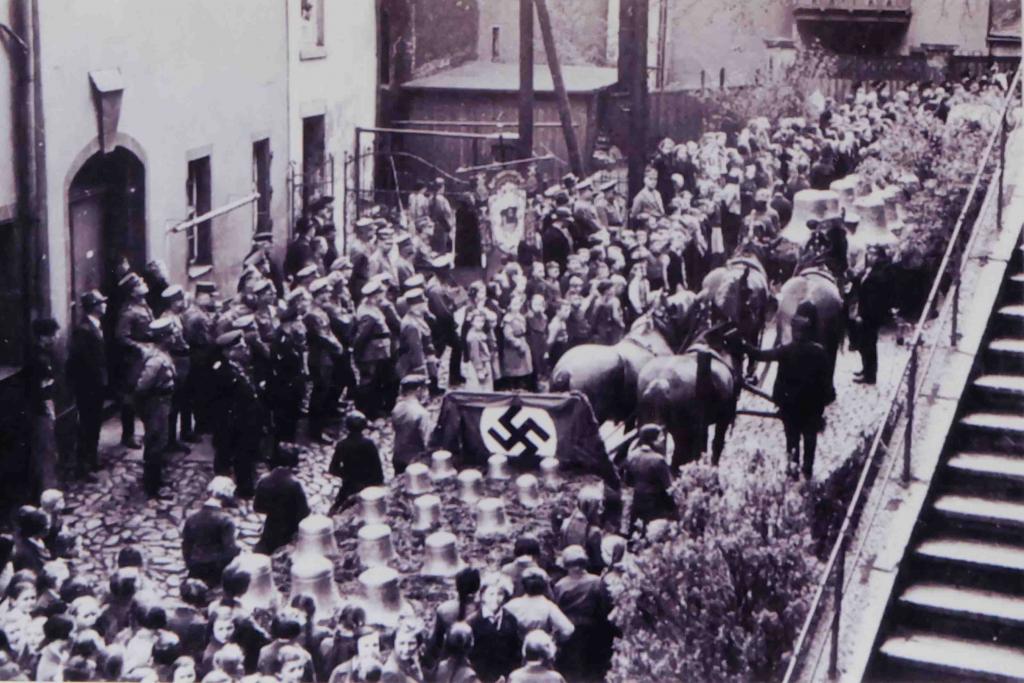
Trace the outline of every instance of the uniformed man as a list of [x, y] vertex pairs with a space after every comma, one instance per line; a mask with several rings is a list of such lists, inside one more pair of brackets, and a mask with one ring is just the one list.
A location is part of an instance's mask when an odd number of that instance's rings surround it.
[[[332, 391], [336, 366], [343, 361], [344, 349], [332, 330], [331, 321], [325, 308], [330, 306], [331, 290], [329, 282], [325, 277], [312, 282], [310, 292], [313, 296], [313, 305], [304, 320], [306, 326], [309, 349], [309, 366], [313, 386], [310, 405], [310, 439], [314, 441], [331, 442], [324, 432], [329, 420], [337, 411], [337, 394]], [[333, 395], [335, 404], [330, 404]]]
[[399, 280], [394, 258], [395, 235], [394, 230], [389, 224], [379, 226], [376, 233], [377, 243], [377, 248], [371, 258], [369, 270], [370, 277], [385, 275], [389, 276], [394, 286], [398, 287]]
[[427, 399], [427, 377], [422, 374], [409, 374], [401, 379], [400, 396], [391, 414], [391, 420], [394, 431], [394, 439], [392, 460], [395, 474], [400, 475], [412, 462], [423, 462], [427, 460], [427, 446], [431, 430], [430, 416], [423, 404]]
[[306, 329], [301, 315], [295, 310], [289, 309], [282, 314], [280, 332], [272, 347], [272, 375], [269, 405], [272, 413], [276, 446], [275, 459], [282, 449], [282, 443], [294, 444], [297, 439], [298, 424], [301, 417], [309, 377]]
[[77, 451], [75, 474], [80, 478], [95, 481], [93, 473], [99, 469], [98, 446], [102, 422], [103, 406], [109, 384], [106, 353], [102, 325], [108, 299], [96, 289], [81, 295], [81, 319], [72, 334], [67, 365], [68, 380], [75, 398], [78, 416]]
[[172, 318], [164, 317], [151, 322], [149, 328], [151, 343], [145, 345], [142, 368], [134, 391], [134, 400], [144, 423], [143, 490], [149, 498], [167, 499], [160, 492], [162, 481], [163, 459], [168, 446], [168, 429], [170, 422], [172, 396], [175, 391], [175, 366], [168, 352], [173, 330]]
[[210, 397], [213, 385], [212, 370], [213, 357], [215, 349], [216, 284], [206, 281], [196, 282], [194, 299], [181, 315], [182, 326], [185, 339], [189, 346], [190, 358], [190, 371], [186, 383], [189, 404], [194, 414], [194, 435], [182, 435], [186, 441], [198, 442], [198, 434], [211, 432], [211, 421], [209, 413]]
[[258, 251], [263, 254], [264, 260], [264, 265], [261, 270], [266, 273], [273, 285], [278, 298], [283, 298], [285, 293], [284, 282], [284, 278], [281, 269], [274, 260], [271, 253], [273, 246], [273, 235], [272, 231], [268, 229], [254, 234], [252, 250], [254, 252]]
[[149, 338], [149, 325], [154, 319], [152, 312], [145, 300], [149, 290], [142, 278], [130, 271], [119, 282], [119, 286], [125, 297], [124, 303], [118, 317], [115, 335], [118, 352], [119, 379], [121, 401], [122, 445], [128, 448], [136, 449], [142, 447], [142, 442], [135, 437], [135, 406], [132, 399], [143, 361], [143, 345], [147, 343]]
[[[835, 398], [830, 373], [830, 360], [824, 347], [814, 339], [817, 313], [813, 303], [806, 301], [798, 306], [791, 323], [793, 339], [790, 343], [770, 349], [756, 349], [744, 344], [743, 349], [752, 359], [762, 361], [775, 361], [779, 363], [772, 398], [778, 406], [785, 430], [787, 449], [791, 462], [790, 475], [795, 478], [800, 470], [808, 481], [812, 477], [817, 435], [823, 425], [822, 418], [825, 408]], [[801, 440], [804, 444], [801, 458]]]
[[445, 194], [445, 181], [439, 177], [434, 180], [432, 188], [433, 194], [429, 201], [429, 216], [434, 224], [434, 230], [431, 242], [431, 248], [436, 253], [441, 254], [450, 252], [452, 248], [452, 237], [455, 226], [455, 214]]
[[227, 477], [215, 476], [207, 486], [208, 497], [201, 509], [189, 516], [185, 522], [182, 533], [182, 552], [189, 577], [202, 580], [210, 587], [219, 586], [224, 569], [240, 551], [236, 538], [236, 529], [234, 523], [225, 511], [225, 507], [234, 506], [235, 484]]
[[308, 290], [311, 283], [319, 277], [319, 272], [315, 264], [308, 264], [299, 269], [294, 275], [291, 289], [304, 288]]
[[350, 281], [350, 291], [355, 304], [359, 304], [361, 300], [361, 291], [368, 281], [371, 275], [370, 270], [370, 260], [376, 250], [374, 239], [375, 224], [373, 219], [368, 217], [361, 217], [354, 224], [354, 238], [349, 246], [349, 255], [352, 265], [352, 275]]
[[659, 425], [645, 424], [639, 428], [636, 441], [630, 448], [625, 465], [625, 483], [633, 488], [634, 492], [630, 518], [630, 529], [634, 528], [638, 521], [646, 524], [655, 519], [671, 517], [675, 512], [674, 502], [669, 492], [671, 484], [671, 472], [665, 456], [666, 441], [663, 430]]
[[430, 327], [427, 320], [428, 306], [423, 290], [418, 289], [408, 292], [403, 298], [409, 310], [401, 320], [396, 370], [400, 379], [412, 374], [425, 375], [431, 379], [432, 384], [436, 385], [437, 377], [437, 360], [432, 339]]
[[363, 287], [361, 294], [363, 299], [358, 308], [356, 316], [357, 321], [353, 347], [354, 360], [359, 374], [359, 388], [356, 399], [358, 407], [371, 419], [378, 419], [384, 415], [384, 395], [391, 381], [389, 373], [390, 367], [392, 337], [387, 320], [381, 306], [384, 296], [380, 280], [372, 279]]
[[[191, 362], [191, 349], [184, 335], [184, 327], [181, 317], [187, 306], [184, 290], [178, 285], [172, 285], [164, 290], [161, 296], [165, 303], [165, 313], [160, 317], [170, 319], [170, 329], [166, 346], [174, 364], [176, 377], [174, 394], [172, 398], [169, 420], [169, 439], [167, 449], [170, 452], [190, 453], [190, 449], [181, 440], [195, 440], [192, 431], [192, 414], [188, 388]], [[178, 428], [180, 419], [180, 441]]]
[[564, 270], [573, 248], [573, 240], [569, 227], [573, 220], [572, 213], [568, 207], [559, 207], [554, 213], [551, 221], [542, 234], [543, 256], [545, 262], [555, 262]]
[[400, 289], [405, 289], [405, 284], [408, 279], [416, 274], [416, 270], [413, 262], [416, 255], [416, 245], [412, 236], [407, 232], [400, 235], [396, 241], [396, 251], [392, 260], [394, 264], [394, 267], [397, 283]]

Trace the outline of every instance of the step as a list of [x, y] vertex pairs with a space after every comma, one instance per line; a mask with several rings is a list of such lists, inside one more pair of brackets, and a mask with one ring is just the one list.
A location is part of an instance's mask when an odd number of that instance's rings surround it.
[[1000, 526], [1012, 526], [1024, 528], [1024, 504], [965, 495], [948, 494], [941, 496], [934, 501], [933, 508], [937, 513], [946, 517], [961, 521]]
[[914, 551], [917, 556], [928, 559], [949, 562], [963, 563], [981, 568], [1024, 572], [1024, 547], [975, 539], [951, 536], [940, 536], [924, 540]]
[[992, 340], [988, 345], [988, 350], [993, 352], [1020, 355], [1024, 356], [1024, 339], [1013, 337], [1003, 337]]
[[950, 584], [934, 582], [923, 582], [913, 584], [906, 589], [899, 598], [900, 603], [944, 614], [973, 619], [993, 620], [1018, 626], [1024, 626], [1024, 597], [989, 590], [961, 587]]
[[975, 379], [974, 386], [978, 388], [1003, 393], [1024, 396], [1024, 375], [998, 374], [988, 374]]
[[953, 455], [946, 465], [959, 473], [998, 477], [1013, 480], [1024, 484], [1024, 458], [1015, 456], [996, 453], [962, 452]]
[[1018, 304], [1001, 306], [997, 311], [999, 315], [1012, 319], [1019, 320], [1024, 320], [1024, 305]]
[[950, 636], [924, 633], [915, 633], [888, 638], [880, 648], [880, 652], [887, 657], [907, 665], [932, 669], [955, 674], [959, 677], [984, 677], [999, 680], [1015, 681], [1024, 679], [1024, 651], [1015, 648]]
[[959, 424], [965, 427], [1018, 434], [1024, 434], [1024, 416], [1008, 413], [979, 412], [967, 415], [961, 419]]

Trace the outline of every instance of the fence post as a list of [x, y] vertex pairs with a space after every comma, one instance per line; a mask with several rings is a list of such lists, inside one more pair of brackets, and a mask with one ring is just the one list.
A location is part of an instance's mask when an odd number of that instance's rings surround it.
[[843, 589], [845, 581], [845, 568], [847, 545], [847, 533], [845, 527], [841, 530], [840, 545], [835, 573], [834, 594], [834, 608], [831, 629], [829, 667], [829, 677], [835, 680], [838, 676], [838, 663], [841, 614]]
[[915, 406], [915, 402], [917, 391], [918, 351], [919, 341], [915, 338], [910, 351], [908, 386], [907, 392], [907, 408], [905, 430], [903, 442], [903, 460], [902, 483], [905, 486], [909, 485], [911, 477], [911, 464]]
[[997, 219], [997, 230], [1001, 232], [1003, 227], [1004, 182], [1005, 184], [1006, 144], [1007, 141], [1006, 136], [1007, 118], [1008, 106], [1003, 112], [1000, 124], [1000, 148], [999, 161]]
[[953, 298], [951, 319], [950, 342], [951, 346], [956, 347], [959, 339], [958, 325], [960, 302], [960, 274], [958, 269], [953, 278], [951, 285]]

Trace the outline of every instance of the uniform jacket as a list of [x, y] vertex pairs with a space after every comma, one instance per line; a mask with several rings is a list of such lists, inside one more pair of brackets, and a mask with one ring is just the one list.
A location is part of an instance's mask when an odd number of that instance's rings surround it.
[[856, 280], [855, 287], [857, 299], [858, 315], [866, 325], [881, 326], [889, 316], [892, 299], [892, 288], [893, 284], [889, 268], [883, 264], [877, 264], [867, 268], [863, 274]]
[[565, 230], [555, 225], [552, 225], [545, 228], [542, 234], [542, 242], [543, 258], [546, 263], [553, 261], [558, 263], [564, 273], [569, 254], [572, 252], [573, 246], [571, 237]]
[[389, 359], [391, 352], [391, 334], [384, 314], [379, 307], [360, 304], [357, 313], [356, 331], [353, 346], [354, 357], [357, 362], [371, 362]]
[[342, 489], [338, 495], [339, 500], [356, 493], [369, 486], [381, 485], [384, 480], [378, 449], [372, 440], [360, 434], [348, 436], [337, 444], [336, 449], [328, 470], [329, 474], [342, 478]]
[[174, 364], [169, 354], [160, 347], [155, 345], [148, 345], [144, 352], [142, 369], [135, 390], [136, 401], [142, 401], [163, 396], [169, 396], [175, 390], [176, 374]]
[[634, 488], [634, 498], [639, 498], [661, 494], [668, 490], [671, 484], [671, 475], [668, 463], [662, 455], [647, 447], [641, 447], [629, 454], [626, 462], [625, 483]]
[[391, 415], [391, 419], [394, 430], [394, 436], [393, 457], [395, 462], [407, 465], [419, 460], [424, 460], [427, 452], [427, 445], [431, 430], [429, 411], [415, 398], [402, 398], [397, 401]]
[[601, 579], [594, 575], [585, 573], [581, 578], [567, 576], [558, 581], [554, 588], [554, 598], [559, 607], [575, 626], [595, 626], [605, 622], [612, 609], [611, 600]]
[[397, 363], [397, 370], [399, 378], [415, 373], [428, 374], [428, 362], [432, 364], [436, 363], [435, 352], [429, 326], [423, 318], [409, 312], [402, 318]]
[[823, 346], [813, 341], [805, 340], [789, 343], [772, 349], [754, 350], [749, 354], [753, 359], [778, 362], [777, 376], [773, 390], [773, 398], [782, 408], [816, 410], [821, 410], [834, 399], [829, 357]]

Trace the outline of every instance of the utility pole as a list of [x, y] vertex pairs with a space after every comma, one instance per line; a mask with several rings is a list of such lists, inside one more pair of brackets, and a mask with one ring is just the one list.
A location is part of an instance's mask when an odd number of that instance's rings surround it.
[[545, 0], [534, 0], [536, 6], [538, 21], [541, 31], [550, 70], [554, 86], [559, 114], [563, 129], [569, 156], [569, 161], [572, 172], [581, 177], [584, 173], [583, 161], [572, 120], [568, 97], [559, 63], [548, 10]]
[[519, 0], [519, 17], [520, 21], [519, 44], [519, 74], [520, 82], [518, 123], [520, 158], [529, 158], [533, 156], [534, 111], [534, 57], [533, 50], [534, 40], [533, 31], [534, 25], [533, 0]]
[[620, 46], [620, 61], [623, 55], [628, 55], [627, 64], [620, 64], [620, 74], [624, 67], [627, 74], [627, 84], [630, 96], [629, 115], [628, 183], [630, 197], [634, 196], [642, 187], [644, 169], [646, 165], [648, 139], [648, 77], [647, 72], [648, 50], [647, 46], [648, 34], [649, 0], [623, 0], [625, 24], [630, 26], [629, 32], [620, 32], [620, 37], [627, 37], [629, 42]]

